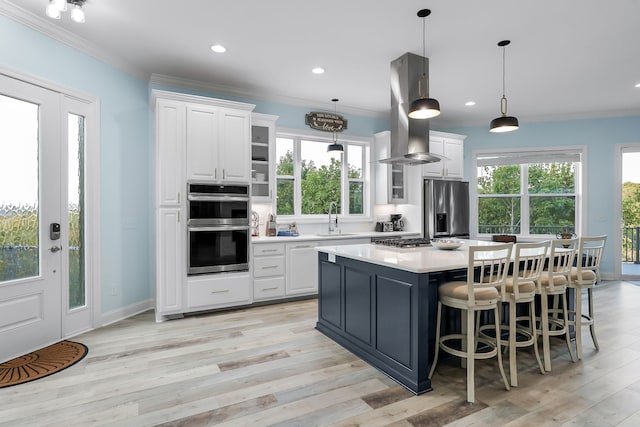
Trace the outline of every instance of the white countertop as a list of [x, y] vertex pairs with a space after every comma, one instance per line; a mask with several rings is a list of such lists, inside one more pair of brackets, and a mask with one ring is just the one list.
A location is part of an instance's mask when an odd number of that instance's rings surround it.
[[251, 239], [252, 243], [269, 243], [280, 242], [285, 243], [303, 241], [319, 241], [326, 240], [347, 239], [370, 238], [381, 238], [404, 237], [411, 236], [415, 237], [420, 236], [419, 232], [402, 231], [390, 232], [378, 232], [372, 231], [370, 232], [346, 232], [339, 234], [301, 234], [295, 237], [285, 236], [272, 236], [252, 237]]
[[400, 248], [374, 244], [347, 245], [337, 246], [320, 246], [316, 248], [317, 251], [371, 263], [395, 268], [416, 273], [423, 273], [443, 271], [467, 268], [468, 264], [468, 246], [486, 246], [497, 245], [492, 241], [464, 240], [465, 244], [460, 248], [453, 250], [443, 250], [432, 247]]

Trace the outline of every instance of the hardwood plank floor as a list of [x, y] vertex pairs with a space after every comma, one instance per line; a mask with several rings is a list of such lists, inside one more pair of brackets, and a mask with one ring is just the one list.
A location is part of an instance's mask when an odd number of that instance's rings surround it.
[[90, 347], [88, 356], [78, 364], [62, 372], [37, 381], [0, 390], [0, 426], [243, 426], [252, 425], [307, 426], [324, 425], [347, 426], [482, 426], [486, 425], [531, 426], [577, 425], [582, 426], [640, 426], [640, 287], [626, 282], [604, 282], [595, 289], [597, 331], [601, 350], [596, 352], [589, 338], [585, 339], [584, 360], [572, 364], [563, 341], [553, 339], [552, 372], [541, 376], [531, 350], [518, 351], [519, 387], [505, 391], [493, 360], [476, 362], [476, 405], [465, 403], [465, 373], [456, 359], [441, 362], [433, 379], [434, 391], [415, 396], [314, 329], [318, 302], [310, 300], [232, 311], [204, 314], [157, 324], [151, 311], [74, 338]]

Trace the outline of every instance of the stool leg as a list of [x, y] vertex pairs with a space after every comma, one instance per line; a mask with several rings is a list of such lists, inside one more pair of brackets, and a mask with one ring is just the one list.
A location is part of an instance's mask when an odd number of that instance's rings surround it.
[[475, 400], [474, 368], [475, 356], [475, 345], [474, 310], [468, 309], [466, 319], [466, 334], [467, 338], [466, 346], [467, 358], [466, 362], [467, 372], [467, 401], [474, 404]]
[[[501, 338], [499, 332], [496, 335], [496, 350], [498, 363], [502, 378], [505, 385], [506, 390], [510, 390], [509, 384], [505, 373], [502, 361], [501, 342]], [[495, 317], [496, 332], [500, 330], [500, 324], [499, 315], [497, 307], [494, 309]]]
[[438, 360], [439, 353], [440, 347], [441, 324], [442, 308], [442, 303], [438, 302], [436, 330], [435, 351], [431, 369], [427, 378], [431, 379], [435, 371]]
[[[548, 308], [548, 297], [545, 291], [541, 295], [541, 324], [543, 343], [543, 349], [544, 367], [547, 372], [551, 372], [551, 363], [550, 348], [549, 331]], [[565, 315], [566, 317], [566, 310]]]
[[582, 299], [582, 288], [576, 285], [575, 290], [575, 313], [574, 322], [575, 326], [576, 346], [577, 356], [578, 360], [582, 359], [583, 355], [582, 348]]
[[[509, 304], [509, 367], [511, 386], [516, 387], [517, 385], [517, 374], [516, 351], [517, 351], [516, 344], [516, 305], [515, 301], [510, 301]], [[498, 347], [498, 352], [500, 352], [500, 347]]]
[[593, 288], [589, 287], [588, 290], [589, 317], [591, 321], [590, 327], [590, 331], [593, 342], [596, 350], [599, 350], [599, 345], [596, 337], [595, 330], [595, 320], [594, 316], [593, 297]]
[[[554, 294], [552, 299], [553, 301], [552, 319], [557, 320], [559, 319], [559, 299], [560, 299], [558, 294]], [[557, 327], [555, 322], [554, 321], [553, 330], [555, 330], [559, 327]]]
[[545, 370], [542, 363], [539, 352], [537, 340], [537, 334], [535, 328], [535, 300], [531, 300], [529, 307], [530, 311], [530, 328], [533, 339], [533, 344], [535, 356], [538, 364], [541, 374], [545, 374]]
[[568, 314], [568, 307], [567, 303], [566, 292], [562, 294], [563, 308], [564, 317], [565, 333], [566, 342], [570, 355], [572, 362], [576, 362], [577, 360], [572, 347], [570, 337], [570, 332]]

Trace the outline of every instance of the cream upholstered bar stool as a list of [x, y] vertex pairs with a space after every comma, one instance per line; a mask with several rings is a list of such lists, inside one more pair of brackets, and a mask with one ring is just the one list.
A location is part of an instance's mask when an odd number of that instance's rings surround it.
[[[597, 351], [599, 347], [595, 332], [595, 324], [593, 298], [593, 287], [600, 279], [600, 263], [606, 242], [607, 236], [603, 235], [602, 236], [580, 237], [576, 257], [575, 267], [571, 269], [569, 287], [575, 289], [575, 310], [570, 312], [569, 324], [575, 326], [575, 335], [577, 358], [581, 360], [583, 356], [582, 345], [582, 326], [589, 325], [592, 341]], [[582, 307], [582, 294], [585, 289], [587, 290], [588, 306], [588, 312], [584, 313]]]
[[[567, 347], [572, 361], [576, 361], [570, 339], [567, 301], [566, 292], [578, 242], [578, 239], [555, 239], [550, 242], [548, 265], [543, 272], [537, 290], [541, 300], [540, 319], [540, 325], [537, 333], [542, 336], [544, 367], [546, 371], [551, 372], [550, 337], [564, 335]], [[549, 296], [562, 303], [562, 309], [556, 302], [553, 309], [549, 309]]]
[[[504, 284], [507, 275], [513, 244], [508, 243], [489, 246], [468, 246], [468, 257], [467, 280], [447, 282], [439, 287], [438, 292], [439, 296], [436, 327], [436, 349], [429, 377], [433, 376], [436, 368], [440, 349], [448, 353], [461, 358], [466, 358], [467, 380], [467, 402], [475, 403], [474, 363], [476, 359], [485, 359], [496, 357], [505, 388], [509, 391], [509, 386], [502, 362], [500, 337], [498, 333], [495, 340], [491, 340], [478, 336], [475, 323], [475, 314], [479, 311], [493, 311], [495, 320], [495, 329], [499, 330], [499, 314], [498, 310], [499, 298], [498, 288]], [[443, 306], [460, 309], [463, 315], [461, 333], [454, 333], [441, 336]], [[460, 341], [460, 349], [454, 347], [452, 341]]]
[[[533, 243], [519, 243], [514, 246], [514, 253], [513, 272], [499, 288], [501, 302], [508, 304], [509, 312], [509, 318], [508, 325], [502, 325], [502, 329], [507, 328], [509, 336], [508, 342], [502, 341], [502, 345], [507, 345], [509, 350], [510, 382], [511, 386], [517, 387], [517, 368], [516, 353], [518, 348], [533, 346], [535, 356], [541, 373], [545, 373], [538, 349], [537, 341], [535, 311], [535, 296], [541, 279], [549, 245], [548, 241]], [[517, 316], [516, 309], [518, 304], [527, 304], [529, 309], [529, 316]], [[526, 321], [526, 326], [522, 323]]]

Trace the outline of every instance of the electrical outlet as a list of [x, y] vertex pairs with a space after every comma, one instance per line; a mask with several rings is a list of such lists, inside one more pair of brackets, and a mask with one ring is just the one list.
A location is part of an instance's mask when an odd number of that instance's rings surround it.
[[111, 290], [111, 296], [116, 296], [117, 294], [117, 289], [115, 285], [112, 285]]

